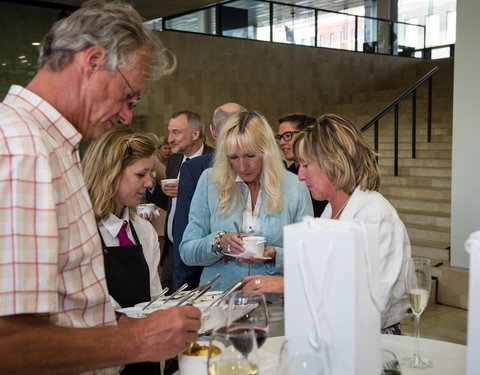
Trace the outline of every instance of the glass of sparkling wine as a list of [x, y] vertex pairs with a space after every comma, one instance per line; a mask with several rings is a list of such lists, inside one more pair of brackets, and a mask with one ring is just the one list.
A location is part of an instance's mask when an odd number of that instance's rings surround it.
[[222, 327], [213, 331], [210, 337], [210, 342], [215, 343], [221, 348], [221, 352], [212, 350], [213, 345], [211, 344], [209, 348], [207, 363], [208, 375], [256, 375], [259, 373], [258, 366], [258, 350], [255, 332], [252, 330], [232, 331], [225, 327]]
[[430, 293], [431, 285], [431, 263], [429, 259], [417, 258], [412, 258], [407, 260], [406, 269], [406, 288], [409, 302], [415, 318], [415, 351], [412, 357], [406, 358], [402, 361], [402, 365], [411, 368], [420, 369], [424, 369], [433, 367], [433, 363], [429, 360], [420, 356], [419, 348], [420, 334], [419, 329], [420, 317], [427, 305]]

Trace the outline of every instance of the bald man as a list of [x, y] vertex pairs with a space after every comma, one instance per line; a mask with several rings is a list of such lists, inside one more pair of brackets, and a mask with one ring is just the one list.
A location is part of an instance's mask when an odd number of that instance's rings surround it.
[[[205, 169], [209, 168], [214, 154], [210, 153], [201, 156], [191, 160], [183, 164], [180, 173], [182, 177], [179, 183], [177, 204], [173, 227], [174, 243], [174, 260], [175, 268], [173, 285], [175, 290], [184, 283], [188, 283], [190, 289], [198, 286], [203, 267], [199, 266], [187, 266], [182, 260], [179, 253], [179, 247], [182, 240], [183, 234], [188, 222], [188, 218], [191, 202], [199, 177]], [[222, 128], [232, 114], [245, 111], [244, 107], [236, 103], [226, 103], [216, 109], [210, 127], [210, 131], [213, 139], [216, 140]]]

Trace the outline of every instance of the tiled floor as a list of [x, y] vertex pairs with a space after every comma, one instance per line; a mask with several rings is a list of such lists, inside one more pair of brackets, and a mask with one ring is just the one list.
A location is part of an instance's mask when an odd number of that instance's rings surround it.
[[[427, 338], [451, 342], [466, 345], [467, 329], [467, 319], [468, 311], [449, 306], [436, 304], [430, 304], [421, 316], [420, 325], [420, 336], [423, 338]], [[410, 320], [401, 321], [402, 333], [405, 335], [414, 335], [414, 318]]]

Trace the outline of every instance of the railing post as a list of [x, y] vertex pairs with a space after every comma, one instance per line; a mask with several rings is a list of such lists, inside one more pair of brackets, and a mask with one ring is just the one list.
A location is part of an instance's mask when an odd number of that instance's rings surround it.
[[374, 149], [376, 154], [377, 152], [376, 159], [376, 160], [378, 164], [378, 159], [379, 141], [379, 124], [378, 120], [376, 120], [374, 126]]
[[355, 51], [358, 51], [358, 16], [355, 16]]
[[269, 13], [270, 19], [270, 42], [273, 42], [273, 4], [271, 1], [269, 4], [269, 9], [270, 15]]
[[428, 138], [427, 140], [430, 144], [432, 136], [432, 134], [431, 136], [432, 130], [432, 86], [433, 78], [431, 77], [429, 78], [428, 87], [428, 121]]
[[315, 47], [318, 47], [318, 10], [315, 9], [315, 39]]
[[416, 88], [412, 93], [412, 158], [416, 158], [416, 103], [417, 95]]
[[222, 29], [223, 31], [222, 22], [221, 9], [222, 5], [221, 4], [217, 4], [215, 7], [216, 13], [216, 35], [223, 36], [223, 34]]
[[399, 134], [398, 136], [399, 130], [399, 105], [397, 104], [395, 105], [394, 120], [394, 175], [398, 177], [398, 152]]

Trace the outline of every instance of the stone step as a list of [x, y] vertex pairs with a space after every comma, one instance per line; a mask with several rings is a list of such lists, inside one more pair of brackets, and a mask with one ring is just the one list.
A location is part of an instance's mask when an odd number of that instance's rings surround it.
[[[427, 159], [429, 160], [406, 158], [401, 158], [398, 165], [404, 167], [430, 168], [438, 168], [436, 167], [445, 168], [451, 168], [451, 159]], [[379, 158], [378, 162], [380, 166], [394, 166], [394, 158], [385, 156]]]
[[451, 189], [451, 178], [447, 177], [428, 177], [406, 176], [401, 176], [381, 175], [381, 186], [385, 185], [388, 186], [404, 186], [429, 187], [433, 187]]
[[429, 241], [434, 240], [437, 242], [450, 243], [450, 228], [441, 227], [429, 225], [419, 225], [421, 224], [413, 225], [405, 223], [410, 239], [417, 241]]
[[[451, 152], [442, 150], [422, 150], [416, 149], [416, 159], [451, 159]], [[378, 154], [379, 152], [379, 157], [394, 157], [394, 152], [393, 148], [389, 150], [379, 149]], [[411, 158], [412, 154], [411, 147], [408, 149], [398, 151], [399, 158]], [[380, 143], [379, 148], [382, 146]]]
[[[418, 152], [418, 150], [427, 151], [431, 150], [438, 151], [445, 151], [445, 154], [451, 156], [452, 142], [435, 142], [429, 143], [425, 141], [421, 141], [417, 139], [416, 148]], [[385, 150], [394, 150], [394, 144], [393, 140], [388, 141], [390, 142], [385, 142], [379, 143], [379, 147], [380, 151]], [[411, 141], [407, 142], [399, 142], [399, 150], [411, 150]], [[368, 140], [373, 144], [373, 138]]]
[[451, 190], [448, 188], [426, 187], [422, 187], [410, 186], [406, 188], [403, 186], [386, 185], [388, 184], [383, 183], [380, 188], [381, 193], [386, 196], [391, 196], [391, 195], [399, 197], [423, 199], [424, 198], [446, 200], [451, 200]]
[[451, 220], [450, 215], [444, 212], [430, 211], [425, 211], [410, 209], [398, 209], [397, 211], [399, 215], [403, 222], [413, 225], [430, 225], [437, 226], [445, 228], [450, 228]]
[[[432, 135], [432, 143], [442, 142], [445, 143], [451, 143], [452, 139], [452, 135], [446, 134], [444, 135]], [[400, 130], [398, 139], [399, 143], [411, 144], [412, 140], [411, 133], [407, 134], [403, 133]], [[379, 135], [378, 139], [380, 144], [385, 143], [389, 143], [394, 144], [394, 137], [393, 133], [386, 135]], [[417, 141], [418, 143], [422, 142], [426, 142], [427, 140], [426, 136], [423, 138], [417, 136]], [[373, 144], [374, 140], [374, 136], [373, 133], [369, 135], [368, 134], [367, 139]]]
[[438, 278], [437, 289], [437, 301], [439, 303], [465, 309], [468, 309], [468, 288], [469, 270], [452, 266], [448, 261], [441, 261], [438, 263], [444, 263], [436, 267], [432, 267], [432, 276]]
[[450, 215], [451, 208], [451, 204], [450, 200], [438, 200], [425, 198], [421, 199], [399, 197], [390, 195], [386, 197], [394, 207], [398, 210], [412, 210], [433, 211], [445, 214]]
[[451, 260], [450, 259], [450, 250], [447, 248], [442, 248], [443, 243], [438, 242], [426, 241], [411, 239], [412, 251], [412, 256], [439, 260], [435, 264]]
[[[409, 176], [432, 177], [446, 177], [451, 178], [451, 168], [422, 168], [408, 167], [404, 166], [400, 163], [398, 170], [399, 176]], [[389, 165], [380, 166], [381, 176], [394, 176], [394, 171], [393, 162]]]

